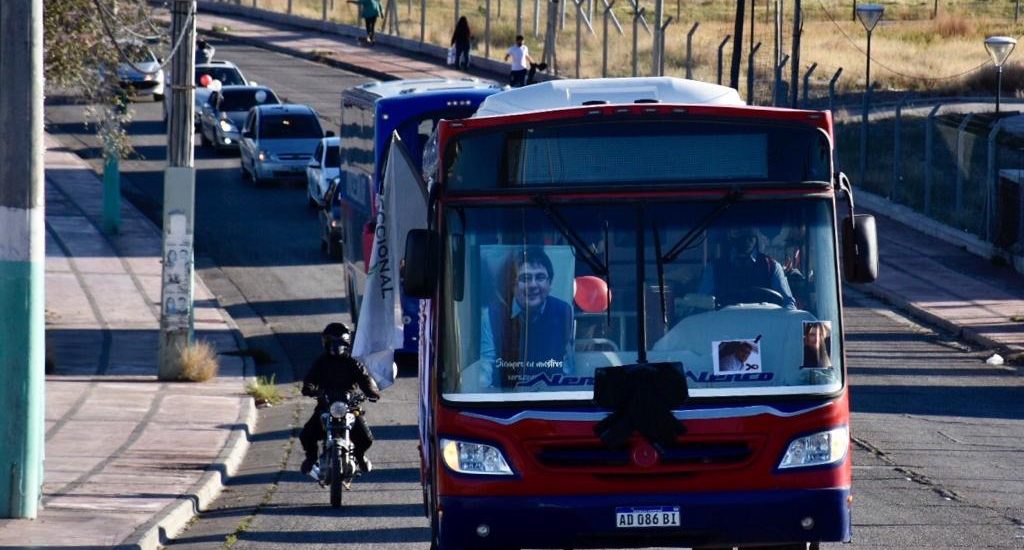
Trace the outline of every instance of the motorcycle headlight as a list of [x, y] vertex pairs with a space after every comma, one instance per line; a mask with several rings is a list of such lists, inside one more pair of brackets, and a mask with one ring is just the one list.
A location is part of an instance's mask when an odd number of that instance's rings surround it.
[[230, 132], [235, 129], [234, 125], [228, 120], [220, 120], [219, 125], [222, 131], [226, 132]]
[[512, 475], [512, 471], [500, 450], [494, 446], [477, 443], [445, 439], [441, 439], [440, 444], [445, 464], [452, 470], [459, 473], [485, 475]]
[[784, 469], [817, 466], [835, 463], [841, 461], [847, 454], [850, 442], [848, 427], [843, 426], [797, 438], [791, 441], [778, 467]]
[[338, 418], [343, 418], [348, 411], [348, 407], [346, 403], [337, 401], [330, 404], [329, 410], [332, 416]]

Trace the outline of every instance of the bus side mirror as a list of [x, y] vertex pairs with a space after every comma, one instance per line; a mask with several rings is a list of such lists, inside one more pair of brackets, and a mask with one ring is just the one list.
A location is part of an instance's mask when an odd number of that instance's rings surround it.
[[842, 244], [844, 273], [847, 281], [853, 283], [869, 283], [877, 280], [878, 268], [877, 235], [874, 216], [861, 214], [845, 218], [843, 225]]
[[424, 229], [413, 229], [407, 234], [403, 272], [403, 287], [405, 294], [413, 298], [428, 299], [434, 296], [437, 285], [440, 249], [436, 232]]

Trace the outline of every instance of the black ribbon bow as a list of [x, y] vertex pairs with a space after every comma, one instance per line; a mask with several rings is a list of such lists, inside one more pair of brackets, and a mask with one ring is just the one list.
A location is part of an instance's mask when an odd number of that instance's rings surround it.
[[594, 401], [601, 407], [613, 409], [612, 413], [597, 423], [593, 431], [607, 447], [618, 448], [623, 447], [635, 430], [656, 446], [670, 446], [677, 436], [685, 433], [685, 428], [672, 414], [673, 409], [683, 404], [688, 397], [688, 389], [682, 363], [670, 363], [653, 363], [614, 367], [605, 367], [595, 370], [595, 380]]

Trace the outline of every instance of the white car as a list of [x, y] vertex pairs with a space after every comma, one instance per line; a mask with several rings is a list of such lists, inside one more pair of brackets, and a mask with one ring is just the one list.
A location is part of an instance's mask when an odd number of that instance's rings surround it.
[[[206, 63], [200, 63], [195, 66], [194, 82], [195, 86], [194, 105], [195, 127], [199, 129], [201, 112], [215, 88], [219, 86], [240, 85], [256, 85], [256, 83], [248, 81], [241, 71], [234, 63], [224, 60], [213, 60]], [[169, 94], [164, 98], [163, 107], [163, 120], [167, 122], [171, 108], [171, 98]], [[211, 86], [215, 80], [220, 84]]]
[[312, 208], [323, 206], [325, 194], [332, 180], [340, 175], [340, 138], [331, 136], [321, 139], [314, 153], [313, 158], [306, 167], [308, 204]]
[[122, 60], [117, 69], [117, 73], [120, 86], [134, 96], [150, 96], [156, 101], [163, 101], [165, 94], [165, 74], [161, 67], [162, 59], [156, 56], [145, 43], [134, 41], [119, 42], [120, 50], [128, 58]]

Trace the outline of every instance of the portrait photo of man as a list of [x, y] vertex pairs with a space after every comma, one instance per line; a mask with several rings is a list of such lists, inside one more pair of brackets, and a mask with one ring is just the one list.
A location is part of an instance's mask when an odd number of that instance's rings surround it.
[[567, 373], [571, 370], [573, 338], [573, 308], [567, 301], [552, 294], [557, 274], [553, 261], [542, 247], [527, 247], [509, 253], [503, 260], [496, 294], [485, 309], [481, 325], [481, 357], [489, 367], [490, 384], [502, 387], [514, 386], [518, 382], [538, 373]]

